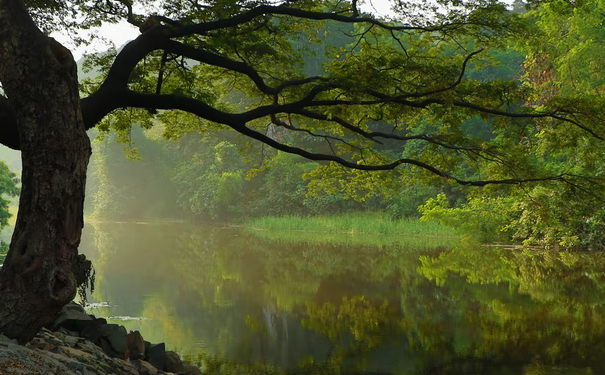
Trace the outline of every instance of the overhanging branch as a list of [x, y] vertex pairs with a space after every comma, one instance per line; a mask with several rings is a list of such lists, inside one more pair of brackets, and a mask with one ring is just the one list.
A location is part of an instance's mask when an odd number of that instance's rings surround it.
[[282, 143], [246, 126], [246, 122], [242, 120], [241, 115], [235, 115], [220, 111], [200, 101], [190, 98], [173, 95], [158, 95], [140, 94], [129, 91], [123, 95], [124, 103], [130, 107], [166, 109], [176, 109], [191, 113], [199, 117], [228, 126], [240, 133], [282, 151], [301, 156], [310, 160], [335, 162], [347, 168], [369, 171], [379, 171], [392, 170], [399, 166], [404, 164], [417, 166], [434, 174], [467, 186], [483, 186], [491, 184], [518, 184], [530, 182], [549, 181], [563, 181], [564, 175], [524, 179], [476, 180], [466, 180], [457, 178], [427, 163], [415, 159], [402, 158], [390, 163], [380, 164], [361, 164], [347, 160], [339, 156], [308, 151], [301, 148]]

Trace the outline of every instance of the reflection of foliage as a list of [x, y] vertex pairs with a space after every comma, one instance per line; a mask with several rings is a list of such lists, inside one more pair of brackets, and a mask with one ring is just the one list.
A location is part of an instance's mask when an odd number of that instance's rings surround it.
[[380, 345], [385, 337], [385, 332], [395, 333], [394, 328], [398, 327], [397, 316], [386, 300], [381, 304], [373, 304], [362, 296], [354, 296], [350, 298], [343, 297], [340, 307], [330, 303], [326, 303], [320, 306], [314, 303], [307, 303], [307, 312], [308, 318], [303, 319], [303, 326], [320, 333], [335, 341], [352, 334], [352, 344], [348, 350], [365, 352], [374, 349]]
[[186, 326], [184, 321], [179, 318], [174, 306], [167, 301], [161, 295], [152, 295], [146, 297], [144, 301], [144, 307], [141, 315], [147, 319], [150, 319], [150, 324], [145, 324], [144, 332], [148, 341], [157, 340], [165, 341], [169, 348], [177, 349], [190, 348], [195, 344], [193, 333], [190, 327]]
[[[513, 251], [495, 248], [469, 248], [442, 253], [438, 258], [421, 257], [422, 265], [419, 269], [420, 273], [444, 286], [451, 298], [464, 298], [457, 303], [475, 307], [467, 310], [464, 320], [482, 339], [471, 346], [473, 355], [482, 358], [487, 356], [497, 361], [527, 363], [533, 361], [554, 365], [563, 363], [590, 366], [594, 369], [602, 368], [602, 362], [599, 358], [605, 347], [601, 339], [605, 332], [605, 254], [555, 252], [549, 251]], [[460, 276], [465, 278], [467, 282], [460, 283]], [[423, 334], [429, 337], [430, 331]]]
[[204, 370], [204, 374], [211, 375], [285, 375], [285, 372], [278, 370], [273, 366], [262, 363], [249, 364], [245, 364], [235, 361], [231, 361], [216, 357], [211, 357], [203, 356], [199, 361]]
[[[148, 299], [139, 296], [155, 296], [162, 306], [170, 306], [174, 308], [163, 316], [172, 318], [171, 326], [187, 327], [202, 345], [207, 354], [253, 362], [259, 359], [258, 340], [269, 348], [274, 340], [282, 340], [288, 335], [291, 341], [310, 334], [299, 325], [306, 303], [312, 301], [330, 302], [340, 304], [343, 297], [363, 293], [384, 301], [392, 291], [386, 283], [402, 268], [415, 269], [418, 252], [413, 246], [414, 242], [406, 242], [407, 248], [381, 237], [384, 242], [372, 246], [334, 243], [293, 243], [263, 240], [237, 229], [200, 227], [178, 224], [145, 225], [94, 223], [97, 249], [92, 254], [100, 277], [95, 295], [118, 305], [112, 313], [106, 311], [103, 316], [118, 315], [146, 316], [151, 313]], [[326, 343], [307, 347], [288, 343], [289, 361], [280, 363], [286, 367], [294, 365], [310, 352], [321, 358]], [[127, 322], [129, 328], [152, 333], [157, 341], [176, 342], [170, 338], [161, 339], [160, 335], [171, 335], [169, 329], [145, 328], [152, 321]], [[344, 277], [356, 286], [354, 290], [340, 281]], [[426, 243], [420, 241], [418, 246], [427, 251]], [[184, 353], [189, 353], [196, 348], [183, 348]]]
[[137, 329], [155, 341], [164, 341], [188, 354], [197, 355], [201, 351], [217, 363], [216, 374], [335, 374], [359, 371], [392, 372], [399, 374], [489, 374], [500, 368], [503, 375], [542, 370], [546, 373], [555, 366], [582, 369], [591, 366], [596, 374], [603, 368], [600, 358], [605, 348], [602, 338], [605, 333], [605, 254], [514, 250], [476, 246], [466, 243], [451, 251], [431, 248], [421, 241], [417, 247], [387, 241], [362, 245], [337, 240], [321, 242], [267, 241], [235, 228], [213, 228], [182, 225], [127, 225], [95, 223], [95, 236], [100, 247], [97, 265], [99, 293], [118, 305], [103, 315], [153, 316], [159, 319], [125, 323], [129, 329]]
[[451, 273], [457, 273], [466, 277], [469, 283], [481, 283], [479, 284], [506, 282], [510, 281], [511, 277], [508, 273], [512, 271], [509, 264], [503, 264], [500, 259], [505, 250], [497, 249], [486, 249], [476, 248], [472, 251], [458, 248], [450, 252], [442, 252], [437, 259], [426, 256], [421, 256], [419, 258], [423, 265], [419, 270], [420, 273], [430, 280], [434, 280], [438, 285], [443, 286]]

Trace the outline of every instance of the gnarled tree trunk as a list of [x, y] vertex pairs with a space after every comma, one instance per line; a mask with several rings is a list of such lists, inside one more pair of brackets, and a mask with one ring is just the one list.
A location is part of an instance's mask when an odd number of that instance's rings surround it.
[[91, 152], [81, 115], [75, 62], [70, 52], [57, 42], [41, 33], [29, 16], [21, 0], [0, 0], [0, 81], [14, 111], [19, 129], [23, 168], [22, 189], [17, 220], [8, 255], [0, 272], [0, 332], [23, 343], [31, 339], [41, 327], [52, 321], [59, 309], [75, 297], [77, 284], [75, 275], [79, 264], [77, 254], [83, 223], [83, 205], [87, 164]]

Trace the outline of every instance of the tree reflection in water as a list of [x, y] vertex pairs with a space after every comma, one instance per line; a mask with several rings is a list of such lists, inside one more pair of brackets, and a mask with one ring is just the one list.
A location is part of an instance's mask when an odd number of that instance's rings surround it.
[[113, 306], [93, 312], [101, 316], [139, 316], [147, 320], [119, 322], [128, 328], [140, 330], [148, 341], [161, 342], [205, 367], [206, 373], [247, 374], [585, 374], [605, 373], [602, 355], [605, 351], [605, 255], [548, 251], [516, 251], [456, 243], [451, 239], [402, 239], [341, 236], [320, 238], [314, 235], [279, 236], [273, 232], [270, 239], [236, 229], [203, 227], [178, 224], [96, 224], [85, 232], [82, 251], [96, 263], [97, 283], [93, 299], [111, 302]]

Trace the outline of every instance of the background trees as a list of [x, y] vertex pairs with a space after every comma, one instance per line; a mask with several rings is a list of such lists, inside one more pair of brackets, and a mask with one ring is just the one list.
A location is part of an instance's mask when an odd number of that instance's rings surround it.
[[[9, 254], [0, 274], [0, 331], [25, 342], [73, 296], [86, 268], [77, 253], [81, 230], [86, 166], [91, 152], [84, 129], [114, 130], [128, 141], [135, 122], [146, 130], [163, 123], [163, 135], [172, 139], [192, 131], [229, 129], [272, 148], [320, 162], [308, 175], [318, 177], [310, 187], [312, 191], [370, 199], [378, 188], [393, 189], [422, 182], [483, 187], [503, 183], [514, 187], [483, 190], [496, 197], [520, 193], [514, 186], [534, 189], [531, 201], [546, 202], [528, 210], [521, 199], [519, 223], [550, 211], [551, 195], [573, 202], [574, 222], [581, 222], [600, 199], [600, 166], [590, 161], [600, 159], [601, 147], [592, 145], [602, 134], [602, 98], [554, 95], [544, 98], [538, 89], [513, 81], [486, 79], [478, 72], [493, 65], [498, 53], [513, 37], [527, 39], [538, 34], [499, 1], [437, 1], [433, 3], [397, 2], [394, 19], [382, 21], [360, 13], [356, 2], [309, 1], [259, 2], [216, 0], [205, 3], [173, 1], [36, 2], [0, 1], [0, 59], [3, 63], [0, 78], [4, 92], [0, 99], [1, 143], [22, 150], [24, 171], [19, 213]], [[77, 88], [75, 63], [68, 50], [42, 33], [59, 28], [71, 31], [123, 19], [140, 28], [141, 35], [122, 49], [91, 58], [101, 75]], [[232, 152], [231, 144], [216, 142], [214, 157], [200, 162], [217, 173], [206, 175], [204, 190], [185, 180], [181, 188], [194, 198], [192, 207], [205, 207], [216, 213], [238, 200], [243, 174], [222, 164]], [[564, 227], [571, 221], [551, 214], [554, 223]], [[325, 57], [307, 65], [305, 57], [315, 53]], [[470, 119], [483, 130], [479, 134], [469, 133]], [[571, 244], [578, 243], [571, 234], [563, 237]], [[580, 202], [575, 198], [580, 193], [589, 198]], [[289, 180], [284, 173], [275, 183]], [[558, 229], [552, 238], [566, 234]]]
[[[573, 183], [566, 187], [557, 183], [548, 182], [537, 185], [527, 185], [504, 189], [476, 191], [469, 194], [468, 201], [459, 208], [447, 211], [447, 202], [430, 201], [424, 209], [427, 217], [440, 218], [443, 222], [461, 220], [476, 230], [479, 224], [485, 225], [485, 216], [494, 211], [503, 212], [484, 233], [496, 238], [494, 229], [498, 228], [500, 238], [513, 238], [531, 244], [556, 245], [597, 249], [603, 249], [602, 175], [603, 144], [601, 124], [589, 129], [564, 126], [551, 122], [538, 122], [526, 129], [528, 137], [519, 137], [519, 146], [532, 150], [530, 158], [554, 175], [561, 173], [584, 177], [588, 185]], [[604, 3], [596, 1], [573, 4], [560, 1], [552, 1], [531, 6], [524, 16], [531, 28], [531, 37], [515, 41], [513, 46], [525, 56], [521, 79], [528, 92], [525, 104], [542, 108], [553, 107], [566, 108], [574, 119], [603, 119], [594, 109], [602, 100], [601, 66], [596, 62], [601, 60], [603, 36], [597, 14], [603, 11]]]
[[[392, 90], [400, 95], [383, 95], [381, 103], [339, 100], [328, 108], [326, 99], [317, 107], [325, 123], [319, 123], [318, 112], [305, 119], [293, 111], [269, 117], [269, 123], [255, 122], [256, 129], [273, 141], [288, 147], [296, 144], [312, 154], [337, 155], [365, 169], [389, 168], [399, 161], [403, 163], [392, 172], [369, 173], [343, 170], [338, 164], [314, 163], [273, 151], [206, 122], [180, 114], [160, 113], [148, 138], [157, 140], [159, 135], [178, 140], [174, 146], [165, 146], [162, 171], [178, 191], [178, 211], [165, 210], [163, 214], [236, 221], [249, 216], [381, 210], [395, 217], [424, 215], [426, 220], [437, 220], [487, 240], [517, 240], [531, 244], [560, 245], [567, 247], [600, 247], [603, 242], [600, 207], [602, 199], [600, 97], [600, 37], [595, 16], [603, 6], [598, 1], [577, 5], [555, 1], [526, 7], [516, 3], [514, 15], [496, 7], [489, 10], [491, 16], [499, 12], [508, 23], [495, 40], [485, 41], [485, 29], [477, 33], [466, 30], [461, 34], [433, 32], [406, 33], [404, 40], [379, 27], [330, 21], [312, 23], [312, 28], [279, 35], [302, 59], [296, 63], [300, 72], [316, 77], [330, 77], [332, 87], [320, 95], [355, 98], [379, 97], [372, 89]], [[251, 82], [237, 77], [211, 89], [214, 103], [242, 112], [268, 97]], [[418, 89], [449, 78], [452, 85], [415, 102], [409, 99], [421, 96]], [[110, 126], [128, 140], [131, 117], [120, 115]], [[177, 65], [162, 83], [179, 86], [183, 79]], [[500, 181], [506, 184], [479, 189], [462, 189], [459, 184], [482, 185]], [[150, 88], [158, 81], [154, 73], [139, 80]], [[190, 71], [209, 72], [212, 68], [192, 63]], [[489, 27], [489, 16], [476, 13], [484, 28]], [[263, 61], [255, 60], [259, 70], [268, 73]], [[144, 124], [149, 115], [143, 111], [137, 118]], [[201, 135], [189, 134], [196, 129]]]

